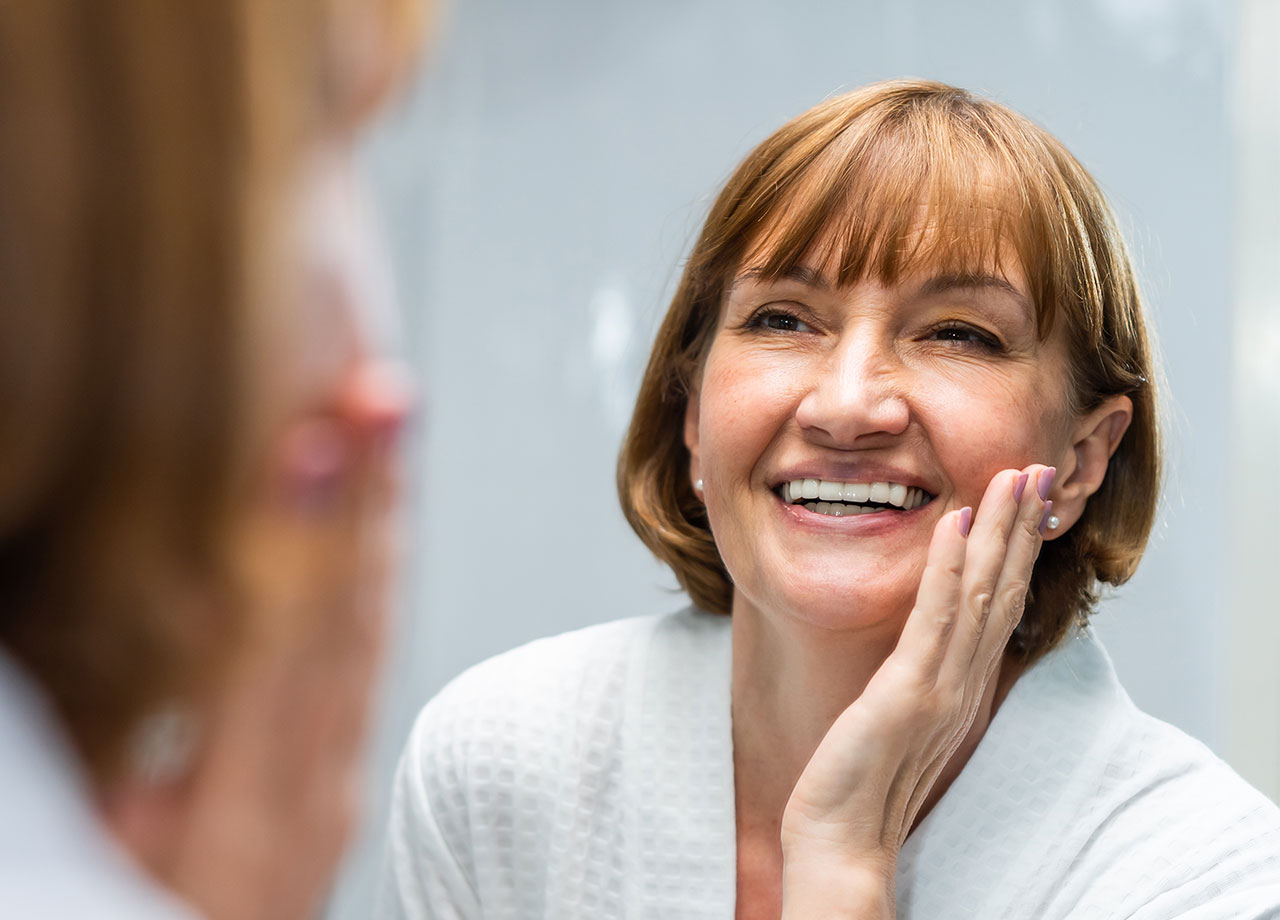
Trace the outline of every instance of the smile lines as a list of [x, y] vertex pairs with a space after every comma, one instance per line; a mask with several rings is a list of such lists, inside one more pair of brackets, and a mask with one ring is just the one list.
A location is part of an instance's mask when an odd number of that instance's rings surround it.
[[891, 507], [895, 509], [911, 510], [929, 502], [933, 496], [919, 488], [891, 482], [847, 483], [813, 479], [797, 479], [778, 486], [779, 496], [788, 503], [801, 504], [809, 511], [837, 516], [871, 513]]

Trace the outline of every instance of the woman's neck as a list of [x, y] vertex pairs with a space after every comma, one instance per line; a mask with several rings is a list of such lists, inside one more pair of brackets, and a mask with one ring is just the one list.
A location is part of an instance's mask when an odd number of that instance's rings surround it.
[[[739, 833], [759, 831], [776, 839], [783, 811], [798, 778], [835, 719], [857, 698], [895, 646], [906, 616], [855, 630], [842, 631], [820, 628], [791, 617], [769, 616], [736, 600], [733, 615], [732, 707], [735, 778]], [[988, 686], [970, 732], [933, 787], [919, 817], [923, 817], [960, 772], [981, 739], [997, 704], [1018, 674], [1006, 663]]]
[[732, 618], [732, 704], [734, 757], [740, 819], [778, 824], [794, 784], [831, 724], [858, 696], [896, 643], [896, 630], [843, 632], [819, 628], [800, 621], [769, 617], [736, 598]]

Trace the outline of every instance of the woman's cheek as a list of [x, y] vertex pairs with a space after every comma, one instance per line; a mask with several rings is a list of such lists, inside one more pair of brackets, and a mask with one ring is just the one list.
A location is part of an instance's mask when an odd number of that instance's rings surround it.
[[705, 446], [733, 447], [733, 459], [746, 459], [739, 451], [762, 451], [775, 432], [785, 425], [796, 401], [797, 375], [789, 365], [795, 362], [765, 361], [753, 356], [728, 356], [709, 365], [703, 379], [700, 414]]
[[955, 489], [960, 504], [972, 504], [976, 507], [992, 477], [1004, 469], [1020, 469], [1034, 462], [1052, 462], [1051, 451], [1044, 437], [1049, 421], [1033, 401], [1019, 398], [1018, 393], [998, 392], [984, 398], [965, 391], [957, 393], [936, 393], [929, 411], [933, 421], [925, 425], [938, 458]]

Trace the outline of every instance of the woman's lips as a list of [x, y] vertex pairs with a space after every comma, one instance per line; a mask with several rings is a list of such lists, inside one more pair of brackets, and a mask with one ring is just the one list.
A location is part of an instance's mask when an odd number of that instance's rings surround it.
[[[929, 501], [910, 510], [904, 510], [890, 506], [871, 506], [868, 510], [856, 511], [839, 510], [838, 514], [831, 504], [817, 501], [794, 503], [785, 502], [775, 491], [774, 497], [779, 514], [788, 525], [817, 533], [834, 534], [846, 533], [862, 536], [885, 533], [921, 520], [921, 515], [926, 514]], [[824, 504], [828, 505], [825, 510], [820, 507]]]
[[857, 516], [887, 512], [897, 514], [908, 512], [927, 504], [935, 497], [920, 487], [889, 481], [843, 482], [806, 478], [784, 482], [776, 488], [775, 493], [788, 506], [800, 507], [809, 513], [835, 517]]

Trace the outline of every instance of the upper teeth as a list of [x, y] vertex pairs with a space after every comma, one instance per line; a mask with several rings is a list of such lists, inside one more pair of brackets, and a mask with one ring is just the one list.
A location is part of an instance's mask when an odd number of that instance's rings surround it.
[[790, 503], [804, 500], [837, 501], [856, 503], [878, 502], [891, 504], [909, 510], [919, 506], [929, 499], [929, 495], [923, 489], [890, 482], [851, 483], [833, 482], [815, 479], [798, 479], [783, 484], [781, 488], [783, 498]]

